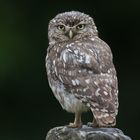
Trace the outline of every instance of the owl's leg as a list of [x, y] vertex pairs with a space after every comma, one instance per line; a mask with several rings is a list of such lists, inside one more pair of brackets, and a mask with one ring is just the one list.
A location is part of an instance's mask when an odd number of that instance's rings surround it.
[[75, 118], [74, 123], [70, 123], [68, 127], [74, 128], [78, 128], [82, 126], [81, 115], [83, 113], [79, 112], [76, 112], [75, 114]]
[[95, 128], [99, 127], [99, 126], [95, 118], [94, 117], [92, 122], [88, 122], [87, 125], [90, 127], [95, 127]]
[[90, 127], [95, 127], [95, 128], [99, 127], [99, 125], [95, 117], [94, 116], [93, 114], [93, 121], [92, 122], [88, 122], [87, 125]]

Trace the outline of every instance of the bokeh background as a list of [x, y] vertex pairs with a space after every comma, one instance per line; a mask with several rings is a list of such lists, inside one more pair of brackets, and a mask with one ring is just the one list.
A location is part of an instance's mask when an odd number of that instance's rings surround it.
[[[130, 136], [134, 140], [139, 140], [140, 138], [139, 132], [140, 106], [140, 92], [139, 90], [140, 84], [139, 80], [140, 76], [140, 57], [139, 48], [140, 32], [139, 28], [140, 24], [140, 0], [119, 0], [115, 1], [109, 0], [82, 0], [84, 1], [58, 0], [0, 0], [0, 140], [44, 140], [48, 130], [54, 127], [67, 124], [73, 120], [73, 115], [65, 112], [61, 107], [54, 97], [48, 85], [45, 66], [45, 62], [46, 50], [48, 45], [47, 34], [47, 28], [49, 20], [59, 13], [64, 11], [77, 10], [91, 15], [94, 19], [98, 28], [100, 37], [108, 43], [111, 48], [114, 55], [114, 63], [117, 70], [119, 82], [119, 102], [120, 100], [119, 114], [117, 118], [117, 127], [123, 130], [124, 133]], [[91, 114], [89, 113], [83, 115], [83, 121], [86, 122], [91, 120]]]

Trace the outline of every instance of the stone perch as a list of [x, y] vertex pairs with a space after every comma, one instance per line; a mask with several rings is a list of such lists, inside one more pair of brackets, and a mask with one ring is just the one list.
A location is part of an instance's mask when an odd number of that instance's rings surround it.
[[95, 128], [89, 127], [85, 125], [83, 125], [82, 128], [69, 128], [66, 126], [56, 127], [50, 130], [48, 133], [46, 137], [46, 140], [132, 140], [131, 138], [125, 135], [124, 135], [122, 131], [116, 128]]

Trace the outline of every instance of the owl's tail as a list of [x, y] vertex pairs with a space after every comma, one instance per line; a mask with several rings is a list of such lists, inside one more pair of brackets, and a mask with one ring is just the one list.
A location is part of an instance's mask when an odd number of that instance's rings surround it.
[[115, 113], [111, 113], [113, 114], [109, 113], [100, 111], [93, 110], [95, 111], [92, 111], [95, 119], [96, 121], [96, 125], [100, 127], [111, 127], [116, 125], [116, 117]]

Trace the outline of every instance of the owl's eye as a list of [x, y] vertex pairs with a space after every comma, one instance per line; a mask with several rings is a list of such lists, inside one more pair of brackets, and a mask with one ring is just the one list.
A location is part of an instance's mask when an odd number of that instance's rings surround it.
[[59, 25], [58, 24], [57, 29], [63, 31], [65, 30], [65, 26], [63, 25]]
[[85, 28], [85, 24], [80, 24], [75, 27], [79, 30], [83, 30]]

